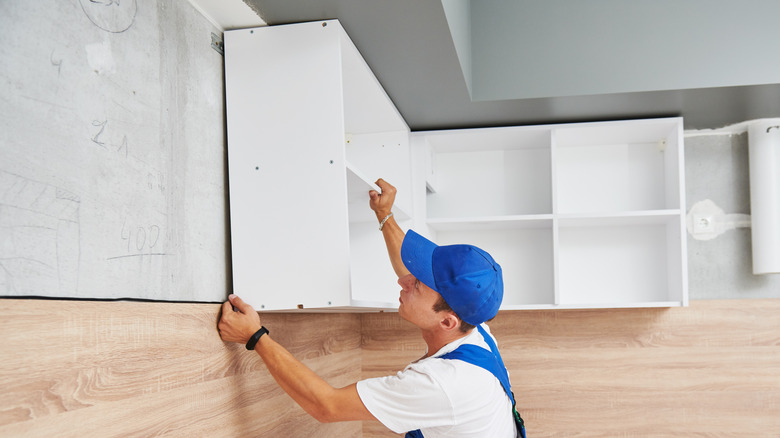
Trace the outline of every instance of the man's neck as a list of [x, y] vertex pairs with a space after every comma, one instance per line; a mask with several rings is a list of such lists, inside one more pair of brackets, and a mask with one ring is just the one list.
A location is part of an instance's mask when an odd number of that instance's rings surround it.
[[435, 331], [430, 331], [422, 330], [422, 336], [427, 346], [427, 352], [421, 359], [429, 357], [433, 355], [445, 346], [450, 343], [468, 336], [473, 330], [466, 333], [461, 332], [459, 329], [451, 332]]

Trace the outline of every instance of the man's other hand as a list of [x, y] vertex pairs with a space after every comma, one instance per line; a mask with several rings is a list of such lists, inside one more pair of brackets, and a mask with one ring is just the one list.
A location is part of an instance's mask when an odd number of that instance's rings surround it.
[[246, 344], [250, 337], [262, 327], [258, 313], [251, 306], [235, 295], [231, 294], [226, 302], [222, 306], [222, 312], [218, 326], [218, 330], [221, 337], [224, 341]]

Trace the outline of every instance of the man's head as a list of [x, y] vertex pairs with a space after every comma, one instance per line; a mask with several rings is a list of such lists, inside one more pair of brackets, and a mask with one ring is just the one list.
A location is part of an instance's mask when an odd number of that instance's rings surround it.
[[421, 236], [410, 229], [404, 239], [401, 251], [401, 256], [404, 264], [411, 274], [427, 286], [437, 292], [460, 319], [471, 325], [478, 325], [494, 317], [499, 309], [503, 296], [503, 281], [501, 268], [488, 253], [474, 246], [468, 245], [457, 245], [439, 246]]

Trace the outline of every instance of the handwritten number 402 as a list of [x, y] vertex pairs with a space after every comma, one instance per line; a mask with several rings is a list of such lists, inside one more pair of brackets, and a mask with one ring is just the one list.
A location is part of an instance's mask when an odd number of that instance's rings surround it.
[[136, 251], [142, 251], [146, 249], [151, 250], [155, 247], [158, 242], [160, 234], [160, 227], [156, 225], [152, 225], [148, 227], [127, 228], [123, 225], [121, 233], [121, 239], [127, 241], [127, 249], [128, 253]]

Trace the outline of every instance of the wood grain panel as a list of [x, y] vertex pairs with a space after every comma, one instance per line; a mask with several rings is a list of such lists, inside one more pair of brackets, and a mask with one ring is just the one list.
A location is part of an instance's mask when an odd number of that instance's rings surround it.
[[[375, 437], [398, 436], [375, 422], [323, 425], [308, 417], [274, 382], [257, 356], [238, 345], [222, 343], [216, 331], [219, 305], [200, 304], [28, 300], [0, 299], [0, 334], [3, 340], [3, 360], [0, 366], [0, 437], [99, 436], [196, 436]], [[780, 300], [693, 301], [690, 308], [503, 312], [490, 324], [501, 346], [531, 436], [670, 436], [777, 436], [780, 424]], [[331, 383], [340, 387], [361, 378], [393, 374], [424, 353], [425, 347], [416, 328], [393, 313], [370, 314], [261, 314], [273, 337]]]
[[[0, 334], [4, 340], [3, 361], [0, 367], [0, 437], [101, 436], [319, 436], [326, 437], [361, 436], [361, 422], [323, 425], [310, 417], [283, 392], [268, 374], [258, 356], [239, 345], [222, 343], [216, 330], [219, 305], [206, 304], [27, 300], [0, 300]], [[263, 322], [272, 331], [272, 336], [333, 385], [344, 386], [360, 378], [360, 321], [358, 315], [343, 314], [299, 315], [262, 314]]]
[[[512, 378], [514, 390], [531, 437], [603, 436], [660, 436], [679, 437], [702, 436], [742, 436], [777, 437], [780, 426], [780, 300], [726, 300], [722, 301], [693, 301], [690, 308], [514, 311], [502, 312], [490, 323]], [[375, 322], [376, 315], [363, 315], [363, 377], [392, 374], [409, 361], [419, 336], [401, 318], [388, 316], [380, 323]], [[365, 424], [363, 437], [398, 436], [380, 426]]]

